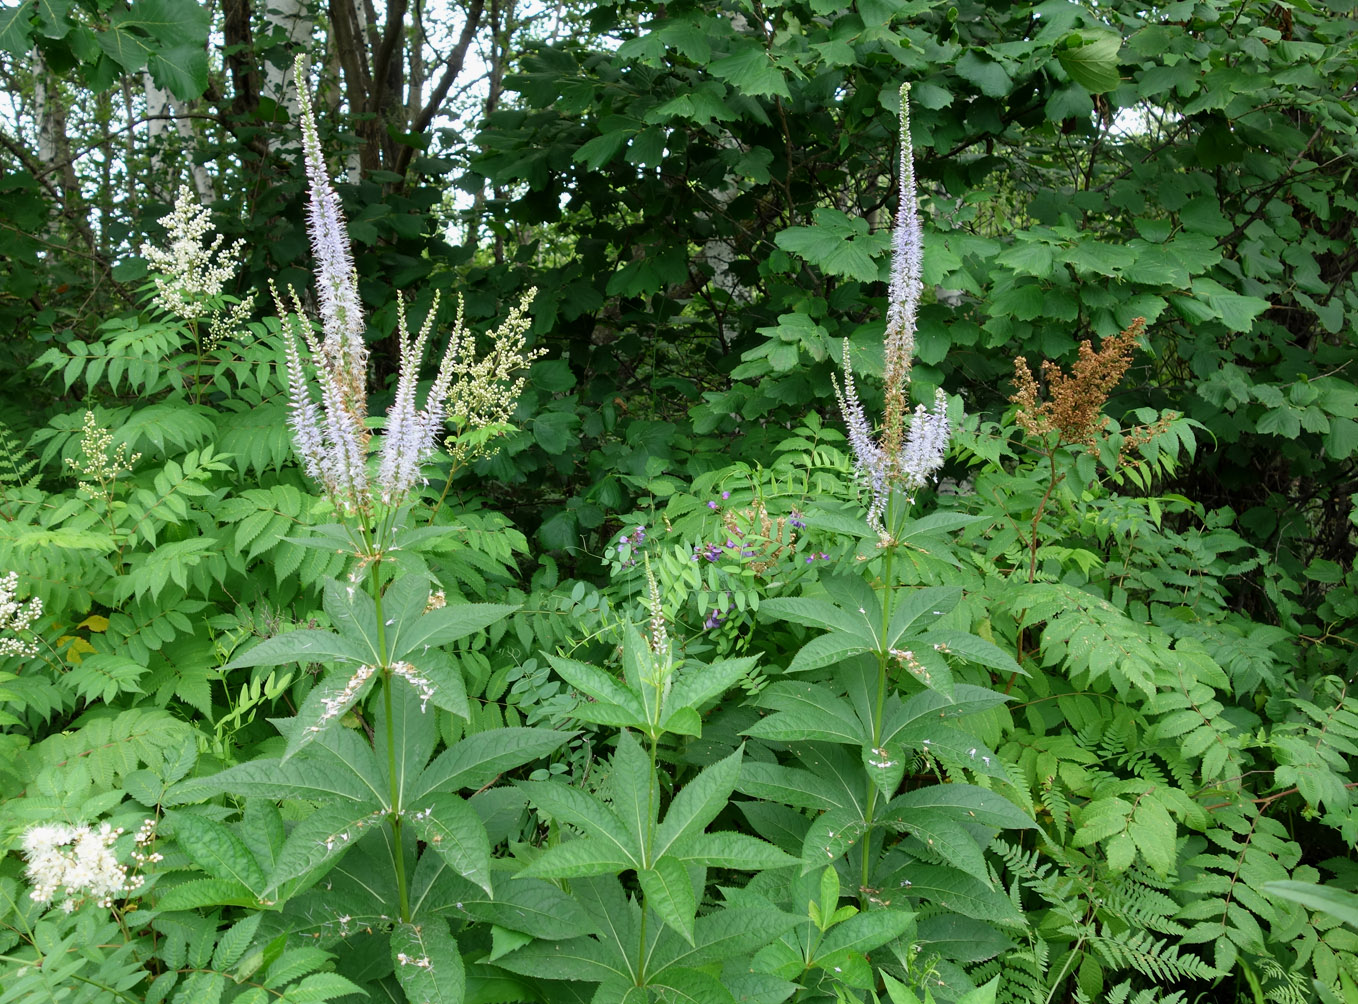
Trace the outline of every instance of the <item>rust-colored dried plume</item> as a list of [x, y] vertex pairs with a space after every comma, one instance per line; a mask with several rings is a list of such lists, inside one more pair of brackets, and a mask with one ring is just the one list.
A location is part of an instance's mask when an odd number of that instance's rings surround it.
[[1105, 426], [1106, 418], [1101, 414], [1109, 395], [1125, 374], [1130, 364], [1136, 341], [1144, 329], [1145, 318], [1137, 318], [1118, 335], [1105, 339], [1097, 351], [1088, 340], [1080, 345], [1078, 358], [1068, 375], [1050, 360], [1042, 363], [1042, 377], [1047, 386], [1049, 399], [1040, 402], [1038, 383], [1022, 355], [1015, 360], [1015, 382], [1017, 390], [1009, 400], [1019, 406], [1015, 421], [1030, 435], [1045, 440], [1054, 429], [1060, 433], [1060, 442], [1094, 447], [1095, 434]]

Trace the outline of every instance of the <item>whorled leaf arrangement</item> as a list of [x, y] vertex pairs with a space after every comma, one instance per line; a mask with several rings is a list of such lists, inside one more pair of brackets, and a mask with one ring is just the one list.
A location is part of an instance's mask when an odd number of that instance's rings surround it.
[[892, 490], [899, 487], [910, 493], [928, 484], [942, 465], [950, 438], [946, 394], [938, 388], [932, 408], [920, 404], [911, 415], [907, 406], [918, 306], [922, 288], [923, 242], [909, 126], [908, 83], [901, 86], [899, 204], [893, 235], [893, 256], [889, 288], [885, 348], [885, 412], [880, 438], [876, 436], [860, 401], [851, 371], [848, 340], [843, 344], [844, 387], [836, 386], [837, 400], [848, 429], [856, 475], [869, 494], [868, 522], [881, 533], [886, 531], [884, 519]]
[[[467, 427], [478, 428], [506, 421], [523, 387], [523, 371], [541, 351], [524, 349], [529, 323], [525, 314], [535, 292], [530, 290], [491, 336], [493, 350], [478, 360], [473, 335], [465, 328], [461, 308], [423, 409], [415, 405], [419, 368], [438, 308], [437, 296], [417, 335], [409, 334], [403, 302], [399, 304], [401, 354], [395, 402], [387, 415], [376, 478], [372, 480], [368, 471], [367, 352], [357, 275], [339, 199], [325, 167], [317, 126], [307, 87], [305, 59], [299, 58], [294, 67], [300, 105], [304, 156], [309, 187], [308, 228], [317, 265], [316, 287], [321, 326], [319, 339], [304, 318], [300, 297], [290, 289], [287, 304], [275, 288], [274, 297], [284, 321], [290, 401], [290, 422], [296, 446], [309, 476], [318, 481], [339, 509], [371, 527], [377, 506], [399, 507], [422, 476], [421, 468], [434, 452], [446, 418], [456, 415]], [[313, 398], [299, 342], [304, 343], [319, 380], [320, 403]]]

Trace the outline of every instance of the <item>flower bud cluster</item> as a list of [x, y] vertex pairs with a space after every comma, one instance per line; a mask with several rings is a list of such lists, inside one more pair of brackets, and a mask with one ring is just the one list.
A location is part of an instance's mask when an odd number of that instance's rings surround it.
[[11, 571], [0, 577], [0, 657], [32, 658], [37, 652], [37, 640], [20, 638], [20, 632], [26, 632], [42, 614], [43, 604], [41, 598], [33, 597], [25, 601], [18, 600], [18, 574]]

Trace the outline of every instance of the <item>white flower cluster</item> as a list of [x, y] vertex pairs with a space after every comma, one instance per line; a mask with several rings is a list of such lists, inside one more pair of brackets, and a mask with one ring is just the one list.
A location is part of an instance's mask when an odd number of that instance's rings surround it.
[[114, 452], [108, 452], [113, 440], [112, 432], [100, 426], [94, 412], [86, 410], [82, 426], [79, 458], [66, 458], [66, 466], [78, 477], [81, 490], [93, 498], [106, 500], [112, 498], [113, 484], [122, 474], [129, 473], [142, 456], [139, 452], [128, 456], [126, 444], [120, 444]]
[[397, 661], [391, 665], [390, 670], [392, 675], [401, 677], [415, 690], [421, 702], [421, 713], [425, 712], [429, 701], [435, 696], [435, 688], [432, 682], [420, 674], [411, 663], [403, 661]]
[[168, 250], [148, 245], [141, 251], [151, 267], [160, 273], [154, 280], [156, 288], [155, 305], [184, 320], [194, 320], [207, 314], [211, 308], [207, 301], [220, 295], [224, 286], [235, 274], [240, 262], [243, 240], [223, 249], [224, 236], [217, 234], [209, 245], [204, 241], [211, 229], [210, 210], [198, 203], [189, 186], [180, 186], [173, 211], [157, 222], [166, 229], [170, 242]]
[[[123, 831], [104, 822], [95, 830], [88, 825], [42, 824], [31, 827], [24, 833], [21, 842], [27, 862], [27, 876], [33, 887], [29, 895], [37, 903], [48, 905], [59, 895], [65, 896], [60, 908], [68, 913], [73, 912], [86, 898], [93, 898], [102, 907], [111, 907], [113, 900], [139, 889], [145, 880], [140, 876], [128, 876], [126, 866], [119, 863], [111, 848]], [[139, 841], [145, 833], [148, 843], [154, 830], [144, 826], [138, 835]]]
[[[366, 404], [367, 352], [357, 278], [340, 202], [327, 173], [305, 77], [305, 62], [300, 57], [295, 66], [303, 134], [303, 149], [310, 192], [308, 227], [317, 265], [317, 290], [322, 333], [318, 340], [303, 317], [299, 298], [293, 293], [289, 311], [275, 289], [279, 312], [285, 316], [291, 428], [306, 470], [345, 512], [369, 515], [375, 502], [398, 506], [421, 478], [421, 467], [433, 453], [446, 417], [457, 417], [469, 428], [481, 428], [507, 420], [524, 385], [521, 371], [541, 352], [525, 350], [525, 337], [530, 326], [525, 314], [535, 291], [530, 291], [491, 336], [492, 352], [478, 360], [474, 337], [464, 324], [460, 304], [454, 329], [422, 410], [416, 404], [419, 369], [438, 309], [437, 297], [418, 333], [411, 337], [406, 321], [404, 302], [398, 299], [401, 351], [396, 397], [387, 417], [376, 484], [370, 485], [366, 463], [369, 438]], [[305, 343], [320, 384], [320, 404], [313, 399], [298, 342]]]
[[901, 88], [901, 136], [899, 204], [893, 236], [893, 256], [888, 299], [884, 378], [886, 401], [883, 429], [878, 438], [860, 403], [850, 366], [848, 341], [844, 345], [844, 384], [835, 387], [838, 404], [847, 426], [857, 477], [869, 495], [868, 521], [880, 531], [884, 531], [883, 518], [892, 488], [899, 486], [911, 493], [931, 482], [944, 461], [951, 431], [946, 412], [946, 395], [938, 389], [932, 409], [920, 404], [911, 414], [907, 404], [918, 305], [922, 289], [923, 236], [917, 206], [917, 195], [909, 131], [908, 83]]
[[412, 956], [404, 952], [398, 952], [397, 957], [397, 962], [402, 966], [412, 965], [418, 968], [431, 972], [433, 971], [433, 965], [428, 956]]
[[377, 670], [375, 666], [365, 664], [359, 667], [341, 692], [335, 697], [321, 699], [324, 710], [322, 716], [307, 730], [312, 733], [318, 732], [330, 721], [338, 717], [351, 706], [359, 692]]
[[36, 639], [25, 639], [19, 636], [19, 632], [26, 632], [42, 613], [43, 605], [41, 598], [33, 597], [25, 601], [18, 600], [18, 574], [11, 571], [0, 578], [0, 657], [31, 658], [36, 655], [38, 646]]

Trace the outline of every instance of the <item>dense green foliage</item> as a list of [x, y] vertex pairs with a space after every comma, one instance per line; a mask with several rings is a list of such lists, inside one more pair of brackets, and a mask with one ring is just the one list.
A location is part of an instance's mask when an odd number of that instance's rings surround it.
[[[342, 194], [367, 320], [371, 416], [397, 397], [399, 291], [414, 321], [436, 309], [436, 347], [460, 310], [483, 333], [531, 288], [537, 348], [511, 429], [448, 426], [449, 439], [381, 549], [353, 547], [342, 512], [295, 460], [288, 418], [287, 321], [272, 316], [265, 287], [311, 284], [296, 125], [246, 77], [298, 48], [248, 3], [228, 2], [222, 55], [212, 14], [188, 0], [0, 5], [6, 79], [28, 101], [57, 84], [20, 64], [31, 53], [95, 112], [72, 147], [102, 152], [102, 165], [48, 159], [18, 125], [0, 134], [0, 578], [16, 573], [14, 605], [1, 606], [0, 761], [0, 1001], [614, 1001], [1133, 1002], [1358, 1000], [1358, 696], [1358, 574], [1354, 574], [1358, 221], [1352, 182], [1358, 20], [1350, 3], [902, 2], [601, 4], [549, 39], [494, 11], [492, 89], [475, 133], [440, 129], [389, 100], [356, 107], [353, 53], [334, 35], [307, 41], [334, 100], [321, 130], [332, 162], [357, 165]], [[909, 81], [926, 248], [912, 392], [923, 403], [944, 387], [956, 429], [944, 478], [869, 527], [833, 387], [848, 352], [871, 416], [879, 413], [900, 83]], [[163, 245], [174, 176], [115, 206], [113, 193], [174, 162], [173, 151], [119, 145], [112, 97], [142, 86], [141, 72], [203, 118], [181, 155], [219, 172], [213, 226], [243, 244], [240, 270], [188, 320], [167, 312], [142, 245]], [[134, 881], [110, 902], [34, 900], [32, 826], [109, 822]], [[1132, 355], [1114, 337], [1145, 318]]]

